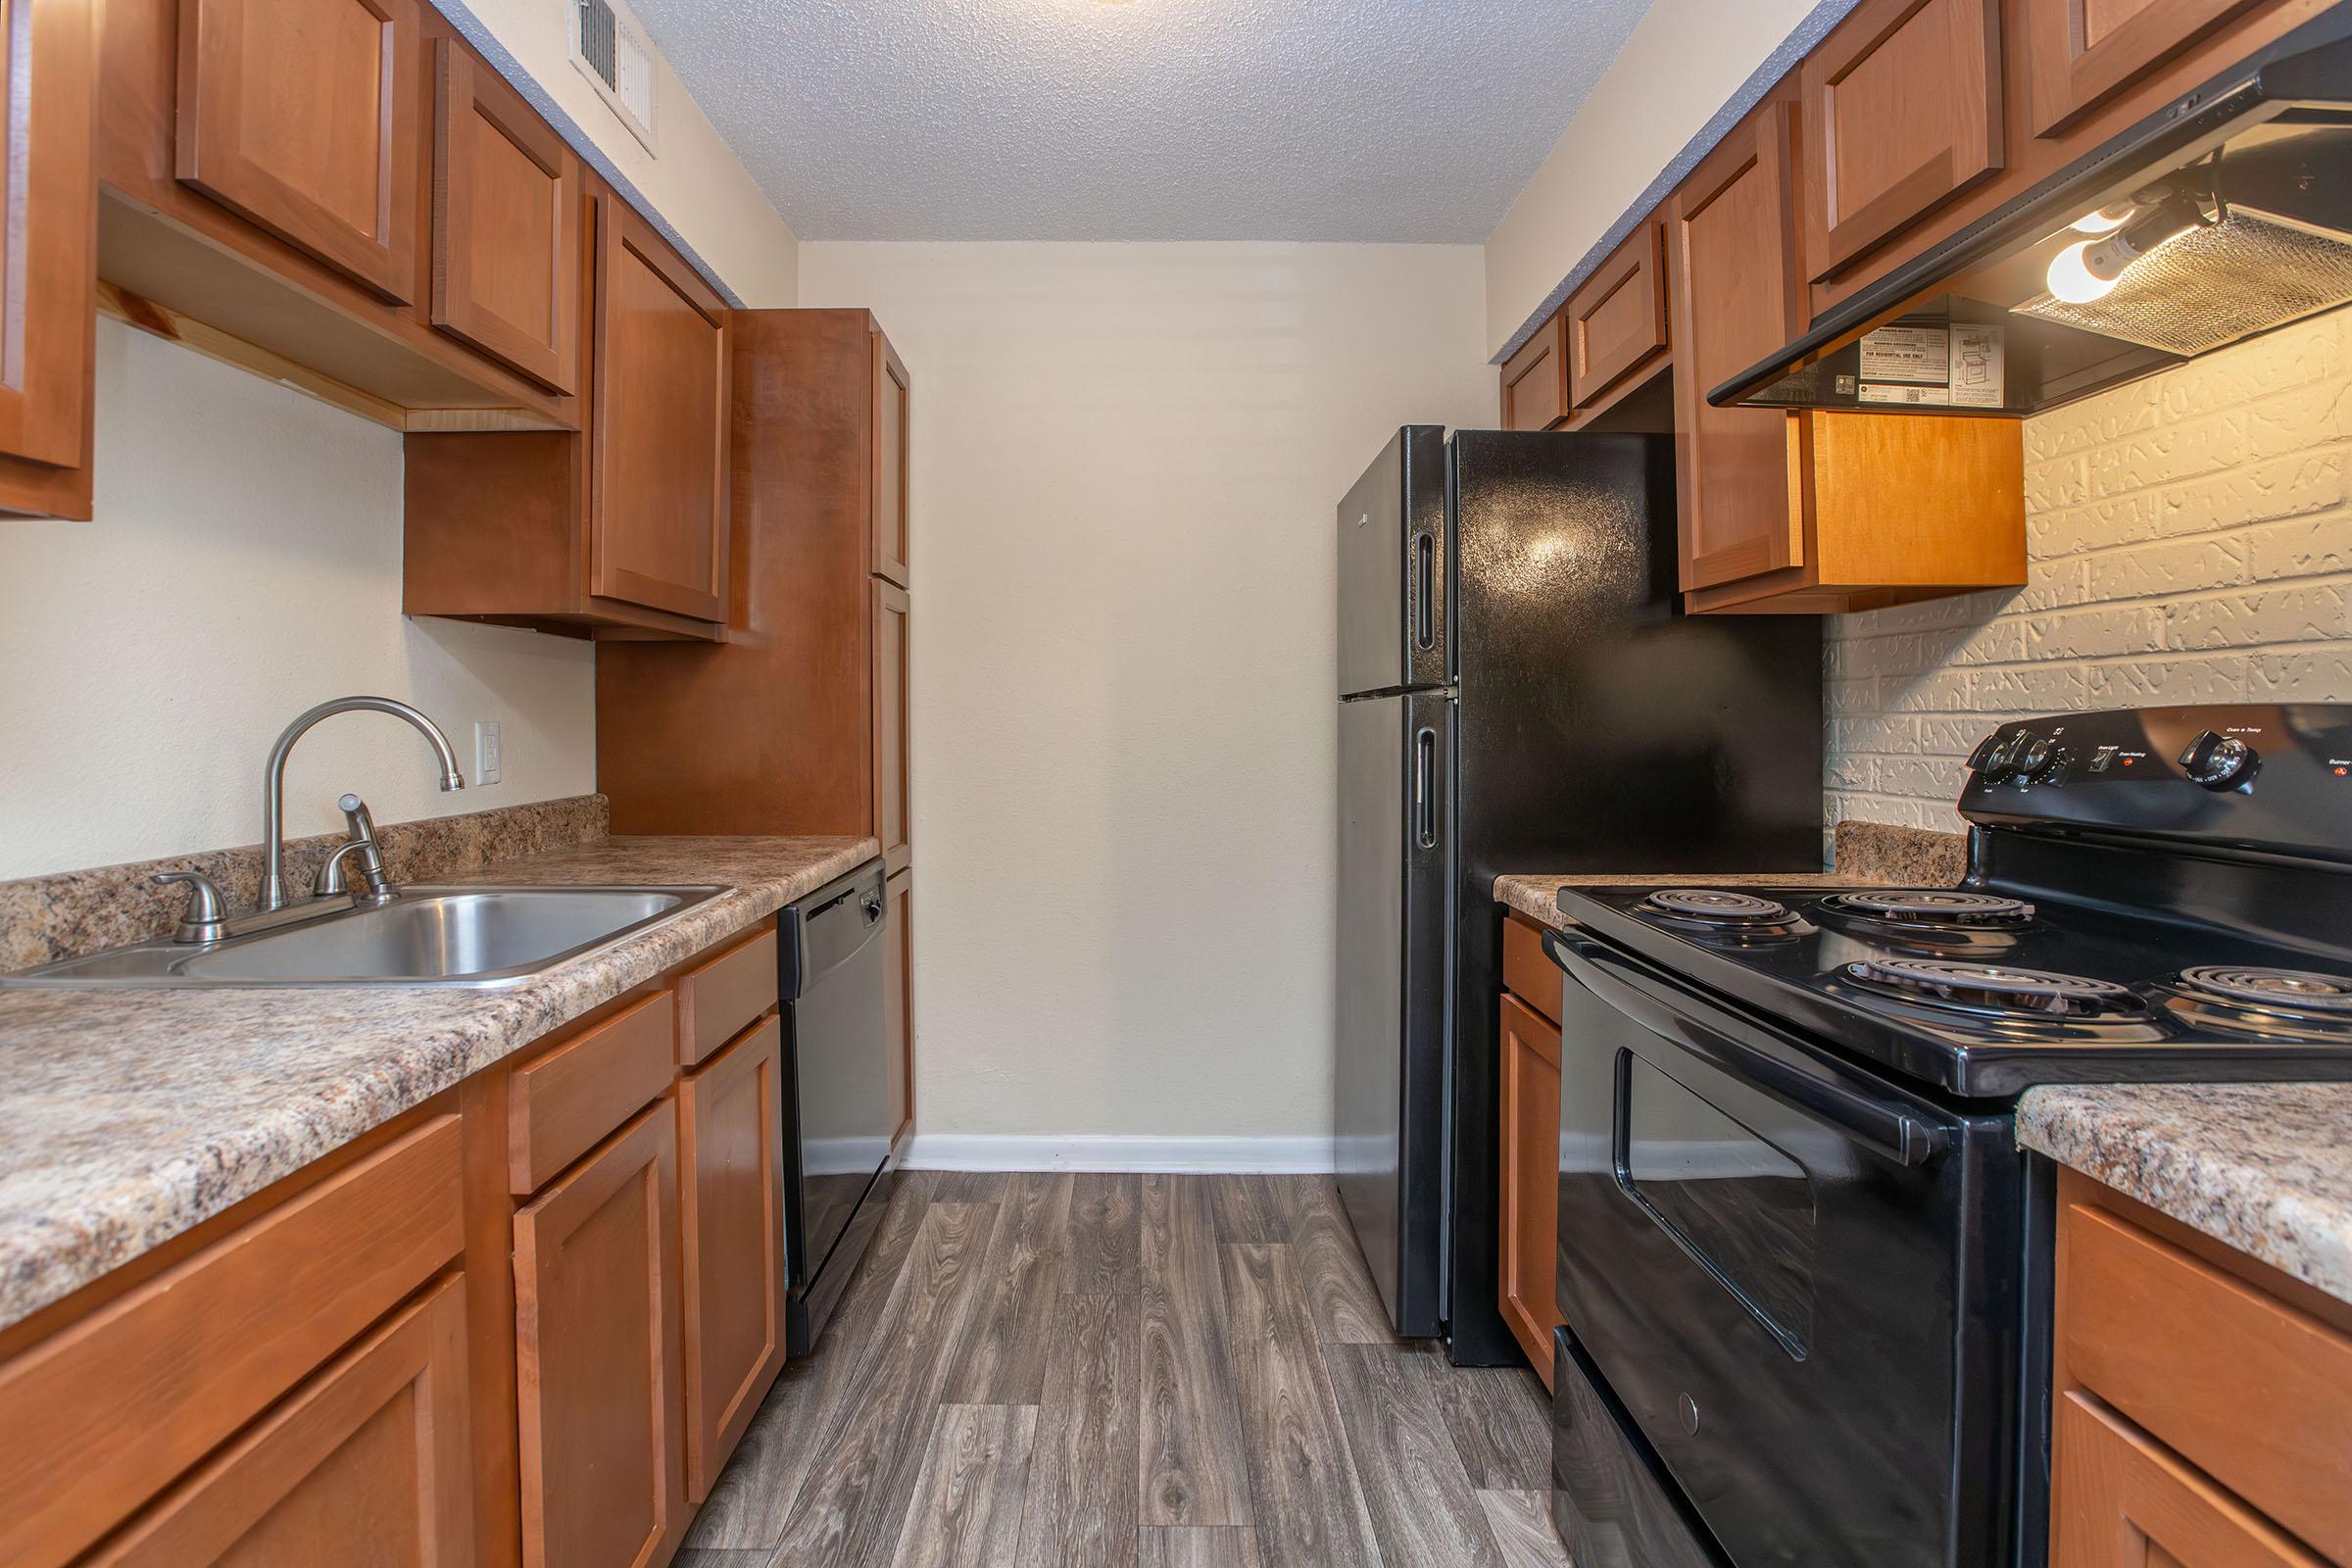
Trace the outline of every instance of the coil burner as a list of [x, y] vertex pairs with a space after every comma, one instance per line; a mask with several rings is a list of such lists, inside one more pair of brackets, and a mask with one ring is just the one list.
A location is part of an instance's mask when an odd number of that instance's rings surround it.
[[1651, 892], [1637, 908], [1666, 918], [1725, 929], [1746, 930], [1788, 926], [1795, 919], [1791, 908], [1775, 901], [1746, 894], [1719, 890], [1675, 888]]
[[2139, 1001], [2129, 988], [2111, 982], [2048, 971], [1989, 964], [1889, 956], [1850, 962], [1843, 969], [1850, 978], [1883, 993], [1933, 1005], [2022, 1016], [2060, 1018], [2103, 1017], [2139, 1011]]
[[2023, 900], [1963, 890], [1894, 889], [1835, 894], [1823, 901], [1824, 906], [1838, 912], [1898, 925], [1962, 929], [2010, 928], [2032, 923], [2035, 913], [2034, 906]]
[[2166, 1004], [2180, 1020], [2259, 1038], [2332, 1043], [2352, 1043], [2352, 977], [2293, 969], [2246, 965], [2207, 965], [2185, 969], [2167, 988]]

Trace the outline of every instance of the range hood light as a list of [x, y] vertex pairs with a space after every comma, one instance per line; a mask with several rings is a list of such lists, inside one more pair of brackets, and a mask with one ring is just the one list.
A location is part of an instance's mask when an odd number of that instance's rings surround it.
[[2140, 204], [2133, 200], [2126, 199], [2099, 209], [2076, 220], [2071, 226], [2075, 231], [2091, 235], [2104, 234], [2122, 227], [2132, 220], [2140, 212]]
[[2069, 304], [2086, 304], [2104, 297], [2132, 263], [2165, 242], [2207, 221], [2196, 204], [2183, 197], [2165, 201], [2145, 217], [2100, 238], [2075, 242], [2057, 254], [2048, 266], [2045, 281], [2050, 295]]

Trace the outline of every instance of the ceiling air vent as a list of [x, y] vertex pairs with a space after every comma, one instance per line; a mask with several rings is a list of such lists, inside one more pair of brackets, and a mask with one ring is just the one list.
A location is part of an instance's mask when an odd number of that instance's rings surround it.
[[655, 120], [655, 57], [643, 31], [626, 9], [609, 0], [564, 0], [570, 16], [570, 57], [576, 68], [592, 82], [610, 107], [650, 153], [656, 152]]

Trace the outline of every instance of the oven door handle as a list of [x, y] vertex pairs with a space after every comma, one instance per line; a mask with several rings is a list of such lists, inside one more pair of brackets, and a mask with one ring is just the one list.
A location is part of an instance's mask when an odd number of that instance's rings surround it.
[[1914, 1114], [1908, 1106], [1874, 1097], [1848, 1084], [1805, 1068], [1747, 1042], [1655, 996], [1644, 969], [1595, 942], [1546, 931], [1542, 942], [1553, 961], [1599, 1000], [1672, 1045], [1736, 1073], [1780, 1100], [1826, 1122], [1884, 1156], [1906, 1166], [1925, 1164], [1948, 1142], [1946, 1130]]

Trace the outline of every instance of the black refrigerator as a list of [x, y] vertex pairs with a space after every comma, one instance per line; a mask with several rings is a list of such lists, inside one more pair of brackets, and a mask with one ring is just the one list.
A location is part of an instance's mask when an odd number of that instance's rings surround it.
[[1519, 1355], [1497, 1308], [1499, 915], [1492, 896], [1498, 873], [1817, 870], [1822, 853], [1822, 639], [1814, 616], [1687, 616], [1679, 607], [1672, 438], [1660, 435], [1463, 431], [1409, 425], [1398, 432], [1339, 507], [1339, 890], [1336, 1153], [1340, 1193], [1398, 1335], [1444, 1338], [1456, 1364], [1505, 1364]]

